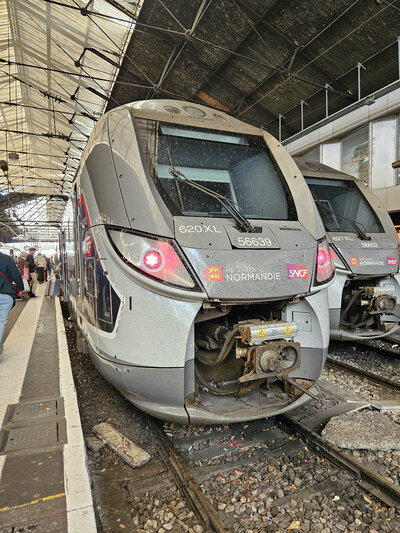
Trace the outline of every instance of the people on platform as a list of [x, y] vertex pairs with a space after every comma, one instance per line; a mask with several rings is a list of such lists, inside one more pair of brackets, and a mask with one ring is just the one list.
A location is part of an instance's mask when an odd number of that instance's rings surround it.
[[14, 254], [14, 250], [12, 249], [9, 250], [9, 255], [11, 259], [12, 259], [15, 264], [17, 263], [17, 259], [15, 255]]
[[44, 273], [45, 279], [43, 280], [48, 281], [49, 278], [50, 280], [51, 274], [51, 267], [50, 258], [45, 256], [44, 256], [46, 260], [46, 267]]
[[37, 269], [34, 256], [36, 250], [34, 247], [30, 247], [32, 248], [29, 248], [29, 252], [27, 255], [26, 259], [28, 263], [29, 267], [29, 274], [31, 282], [32, 282], [31, 286], [31, 290], [32, 296], [30, 297], [36, 297], [37, 279]]
[[23, 297], [28, 297], [27, 293], [24, 289], [23, 281], [21, 275], [12, 258], [0, 252], [0, 355], [3, 350], [3, 338], [5, 329], [8, 319], [9, 312], [15, 304], [16, 293], [13, 287], [12, 283], [13, 281], [21, 292], [20, 295]]
[[29, 265], [26, 258], [27, 258], [27, 252], [21, 252], [17, 262], [17, 267], [22, 277], [25, 290], [28, 291], [28, 295], [31, 296], [31, 283], [29, 273]]
[[29, 267], [28, 263], [26, 259], [27, 255], [27, 252], [21, 252], [17, 262], [17, 267], [21, 275], [21, 277], [23, 277], [25, 270], [23, 269], [27, 268], [28, 270], [28, 275], [29, 273]]
[[36, 258], [37, 272], [38, 277], [38, 281], [41, 285], [44, 281], [44, 272], [46, 268], [47, 270], [47, 264], [46, 259], [39, 251], [38, 254]]

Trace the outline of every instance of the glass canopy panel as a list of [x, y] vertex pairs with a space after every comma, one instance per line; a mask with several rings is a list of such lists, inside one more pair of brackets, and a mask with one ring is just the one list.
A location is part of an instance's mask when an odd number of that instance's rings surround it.
[[[83, 150], [96, 121], [104, 111], [138, 15], [142, 1], [136, 6], [120, 0], [123, 10], [117, 9], [106, 0], [93, 0], [85, 15], [80, 10], [89, 3], [85, 0], [63, 0], [59, 2], [28, 0], [0, 0], [0, 57], [9, 61], [0, 69], [0, 107], [2, 123], [0, 130], [0, 159], [8, 163], [8, 171], [0, 171], [0, 194], [11, 199], [17, 193], [47, 197], [46, 207], [42, 211], [40, 201], [36, 209], [31, 205], [24, 211], [18, 198], [18, 207], [22, 220], [36, 212], [42, 221], [57, 219], [61, 220], [64, 202], [60, 202], [55, 198], [69, 196], [73, 179]], [[0, 220], [8, 218], [3, 209], [0, 213]], [[35, 240], [41, 240], [39, 228]]]

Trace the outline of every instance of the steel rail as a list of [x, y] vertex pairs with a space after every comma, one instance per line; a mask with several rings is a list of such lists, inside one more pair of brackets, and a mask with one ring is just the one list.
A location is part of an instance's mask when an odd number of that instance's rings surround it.
[[[385, 355], [393, 355], [400, 358], [400, 352], [395, 350], [369, 344], [369, 341], [357, 340], [352, 340], [351, 343], [362, 348], [376, 351]], [[400, 340], [392, 338], [388, 336], [381, 339], [383, 341], [391, 342], [400, 344]], [[375, 339], [378, 340], [380, 339]]]
[[161, 445], [158, 451], [168, 470], [172, 473], [181, 492], [185, 497], [187, 502], [192, 510], [197, 516], [206, 530], [212, 530], [218, 533], [228, 533], [224, 527], [216, 511], [195, 480], [189, 470], [165, 433], [157, 420], [148, 415], [148, 421], [152, 430], [156, 435]]
[[389, 481], [382, 475], [329, 442], [304, 424], [288, 415], [277, 415], [275, 418], [282, 429], [287, 428], [301, 439], [306, 442], [309, 447], [319, 455], [323, 456], [331, 463], [352, 475], [358, 484], [378, 498], [386, 504], [400, 506], [400, 487]]
[[372, 372], [363, 369], [342, 361], [339, 361], [328, 356], [326, 365], [332, 367], [334, 366], [343, 368], [348, 371], [352, 373], [357, 375], [361, 375], [366, 377], [377, 384], [387, 388], [395, 389], [398, 392], [400, 389], [400, 383], [396, 381], [386, 377], [377, 375]]

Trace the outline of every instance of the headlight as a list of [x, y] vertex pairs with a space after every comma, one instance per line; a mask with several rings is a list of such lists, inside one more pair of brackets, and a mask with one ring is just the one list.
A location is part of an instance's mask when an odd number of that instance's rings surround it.
[[124, 262], [142, 274], [168, 285], [189, 290], [201, 291], [195, 277], [175, 242], [169, 239], [139, 234], [126, 229], [117, 229], [108, 227], [107, 230], [109, 237], [116, 250]]

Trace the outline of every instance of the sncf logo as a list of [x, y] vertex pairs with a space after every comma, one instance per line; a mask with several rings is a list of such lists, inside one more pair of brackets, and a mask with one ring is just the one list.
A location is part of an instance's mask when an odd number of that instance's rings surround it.
[[304, 266], [296, 264], [287, 264], [287, 271], [288, 279], [307, 279], [309, 278], [309, 274], [310, 272], [308, 268]]
[[398, 260], [392, 257], [387, 257], [387, 263], [390, 265], [396, 265], [398, 264]]
[[355, 266], [359, 265], [359, 262], [357, 257], [351, 257], [350, 260], [350, 265], [355, 265]]
[[206, 267], [205, 274], [205, 280], [212, 281], [224, 281], [222, 273], [222, 268], [221, 264], [216, 266], [210, 266]]

